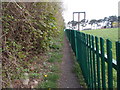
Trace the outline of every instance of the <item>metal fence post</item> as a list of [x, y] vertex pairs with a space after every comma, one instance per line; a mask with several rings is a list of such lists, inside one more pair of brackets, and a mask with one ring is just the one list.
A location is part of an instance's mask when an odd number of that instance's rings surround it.
[[93, 56], [92, 55], [93, 59], [93, 68], [94, 80], [93, 78], [94, 84], [94, 88], [96, 88], [96, 62], [95, 57], [94, 44], [94, 36], [92, 36], [92, 44]]
[[93, 88], [93, 67], [92, 54], [92, 50], [91, 49], [92, 43], [91, 38], [92, 40], [91, 35], [89, 35], [89, 44], [90, 56], [90, 66], [91, 78], [90, 76], [91, 80], [91, 88]]
[[119, 90], [120, 88], [120, 41], [118, 42], [116, 42], [116, 53], [117, 65], [117, 89]]
[[98, 41], [98, 37], [95, 37], [96, 50], [96, 54], [97, 64], [97, 78], [98, 88], [99, 90], [101, 85], [100, 84], [100, 67], [99, 54], [99, 48]]
[[90, 70], [89, 57], [89, 38], [88, 33], [86, 36], [87, 48], [86, 47], [87, 52], [86, 57], [87, 55], [87, 65], [88, 69], [87, 67], [88, 71], [87, 69], [88, 73], [88, 88], [90, 88], [90, 83], [91, 85], [90, 78]]
[[105, 75], [105, 63], [104, 56], [105, 58], [104, 51], [104, 42], [103, 38], [100, 38], [100, 43], [101, 55], [101, 66], [102, 78], [102, 88], [106, 88], [106, 84]]
[[78, 59], [78, 48], [77, 44], [78, 46], [77, 41], [77, 31], [74, 32], [75, 40], [75, 45], [76, 57], [77, 61]]
[[111, 41], [107, 39], [107, 51], [108, 65], [108, 88], [111, 89], [113, 88], [113, 75], [112, 70], [113, 72], [112, 67], [112, 51], [111, 50], [112, 46], [112, 42]]

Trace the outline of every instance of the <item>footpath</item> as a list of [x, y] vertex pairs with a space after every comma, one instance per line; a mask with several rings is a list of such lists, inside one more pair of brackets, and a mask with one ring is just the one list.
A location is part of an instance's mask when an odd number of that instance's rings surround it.
[[73, 54], [70, 46], [68, 41], [66, 37], [64, 35], [64, 40], [63, 55], [63, 59], [61, 60], [63, 60], [60, 67], [61, 69], [61, 73], [60, 78], [58, 82], [59, 87], [57, 88], [81, 88], [80, 84], [77, 77], [73, 71], [74, 61]]

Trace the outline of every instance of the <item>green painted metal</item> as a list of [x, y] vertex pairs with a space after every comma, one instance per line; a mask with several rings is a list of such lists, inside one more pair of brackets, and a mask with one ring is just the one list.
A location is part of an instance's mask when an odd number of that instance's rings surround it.
[[90, 66], [91, 76], [90, 74], [91, 82], [91, 88], [93, 88], [93, 69], [92, 56], [92, 52], [91, 48], [92, 44], [91, 41], [91, 36], [89, 34], [89, 42], [90, 54]]
[[[89, 48], [86, 47], [87, 53], [86, 51], [87, 60], [87, 64], [88, 76], [88, 84], [87, 84], [89, 88], [91, 83], [90, 72], [90, 68], [89, 55]], [[86, 39], [87, 41], [86, 45], [89, 46], [89, 37], [90, 36], [86, 35]]]
[[105, 63], [104, 56], [105, 58], [104, 54], [105, 56], [104, 49], [104, 39], [102, 38], [100, 38], [100, 43], [101, 55], [101, 65], [102, 77], [102, 87], [105, 88], [106, 88], [106, 84], [105, 75]]
[[[67, 29], [65, 30], [66, 34], [66, 35], [71, 45], [72, 49], [76, 56], [76, 58], [78, 62], [80, 65], [85, 81], [89, 89], [99, 89], [97, 90], [104, 89], [113, 89], [113, 73], [112, 69], [114, 68], [116, 70], [117, 74], [117, 87], [120, 88], [120, 42], [116, 42], [116, 54], [117, 64], [113, 63], [112, 60], [112, 53], [111, 48], [112, 50], [112, 44], [110, 40], [104, 41], [103, 38], [99, 38], [95, 36], [95, 37], [91, 35], [85, 34], [81, 32], [73, 30]], [[106, 42], [107, 53], [107, 57], [106, 58], [104, 47], [104, 42]], [[105, 63], [106, 63], [108, 67], [107, 69]], [[106, 69], [108, 71], [108, 75], [106, 71]], [[108, 81], [107, 83], [106, 79], [107, 77]]]
[[96, 50], [96, 54], [97, 64], [97, 82], [98, 86], [97, 84], [98, 90], [100, 87], [100, 67], [99, 54], [99, 48], [98, 41], [98, 37], [95, 37]]
[[77, 32], [74, 32], [75, 40], [75, 46], [76, 56], [77, 61], [78, 59], [78, 50], [77, 37]]
[[112, 46], [112, 42], [111, 41], [107, 39], [107, 44], [106, 42], [107, 46], [107, 51], [108, 65], [108, 88], [111, 88], [112, 90], [113, 86], [113, 80], [112, 67], [112, 51], [111, 50]]
[[92, 44], [93, 56], [93, 72], [94, 76], [92, 77], [94, 77], [93, 81], [94, 83], [94, 87], [96, 87], [96, 67], [95, 63], [96, 63], [95, 59], [95, 55], [94, 46], [94, 37], [92, 35]]
[[117, 65], [117, 89], [119, 90], [120, 88], [120, 41], [118, 42], [116, 42], [116, 53]]

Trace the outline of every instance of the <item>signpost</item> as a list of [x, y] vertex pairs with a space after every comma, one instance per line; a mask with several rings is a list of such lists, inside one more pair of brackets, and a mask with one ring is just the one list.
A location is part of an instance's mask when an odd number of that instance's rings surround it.
[[86, 17], [86, 13], [84, 12], [73, 12], [73, 23], [74, 21], [74, 14], [77, 13], [78, 15], [78, 31], [80, 31], [80, 14], [83, 13], [84, 15], [84, 20]]

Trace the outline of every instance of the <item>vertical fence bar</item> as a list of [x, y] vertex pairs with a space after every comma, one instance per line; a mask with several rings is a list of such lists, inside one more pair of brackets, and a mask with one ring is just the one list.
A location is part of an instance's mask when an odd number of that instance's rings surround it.
[[74, 46], [75, 56], [76, 54], [76, 47], [77, 49], [76, 45], [77, 45], [75, 41], [76, 40], [75, 36], [76, 30], [74, 30]]
[[90, 55], [90, 67], [91, 71], [90, 69], [91, 73], [91, 78], [90, 76], [91, 80], [91, 88], [93, 88], [93, 70], [92, 65], [93, 67], [92, 62], [92, 52], [91, 48], [92, 50], [91, 45], [92, 45], [91, 42], [91, 35], [89, 35], [89, 43]]
[[73, 29], [71, 35], [72, 37], [71, 38], [73, 39], [71, 39], [73, 52], [75, 53], [74, 48], [74, 30]]
[[87, 84], [89, 87], [89, 72], [88, 59], [88, 35], [86, 33], [86, 59], [87, 71], [88, 75], [87, 73]]
[[90, 70], [89, 57], [89, 37], [87, 33], [87, 40], [86, 38], [87, 42], [87, 63], [88, 69], [87, 67], [88, 71], [88, 88], [90, 88], [91, 81], [90, 83], [91, 80], [89, 79], [91, 79], [90, 76]]
[[81, 61], [82, 71], [84, 75], [84, 73], [83, 69], [84, 71], [83, 66], [83, 57], [84, 59], [83, 54], [83, 33], [80, 32], [81, 38], [81, 48], [82, 46], [81, 51]]
[[94, 88], [96, 88], [96, 69], [95, 64], [96, 60], [95, 62], [95, 57], [94, 44], [94, 37], [92, 35], [92, 43], [93, 55], [93, 67], [94, 79]]
[[84, 38], [83, 39], [84, 44], [83, 42], [84, 48], [83, 46], [84, 54], [84, 66], [85, 78], [86, 83], [87, 81], [88, 74], [87, 67], [87, 57], [86, 52], [87, 54], [86, 47], [86, 34], [83, 33]]
[[88, 86], [88, 75], [89, 77], [88, 71], [89, 73], [88, 68], [88, 58], [87, 51], [88, 53], [87, 48], [88, 48], [87, 45], [88, 41], [87, 43], [87, 34], [85, 34], [85, 57], [86, 61], [85, 59], [86, 63], [85, 61], [86, 65], [86, 82]]
[[[81, 51], [82, 47], [81, 49], [82, 45], [81, 42], [82, 44], [81, 38], [82, 40], [81, 33], [79, 31], [79, 63], [81, 66], [82, 56], [81, 58], [82, 54], [82, 49]], [[82, 65], [81, 68], [82, 70]]]
[[105, 58], [104, 53], [104, 42], [103, 38], [100, 38], [100, 43], [101, 55], [101, 66], [102, 78], [102, 88], [106, 88], [106, 84], [105, 75], [105, 63], [104, 56]]
[[71, 33], [72, 31], [71, 36], [72, 39], [71, 40], [73, 52], [75, 53], [74, 48], [74, 31], [72, 29]]
[[98, 41], [98, 37], [95, 37], [96, 49], [96, 53], [97, 65], [97, 77], [98, 89], [100, 89], [100, 67], [99, 54], [99, 48]]
[[78, 54], [78, 63], [80, 63], [80, 32], [75, 33], [77, 34], [77, 42]]
[[116, 53], [117, 65], [117, 90], [119, 90], [120, 88], [120, 42], [116, 42]]
[[70, 31], [67, 30], [68, 35], [68, 39], [70, 43]]
[[112, 89], [113, 87], [113, 80], [112, 67], [112, 51], [111, 50], [112, 46], [112, 42], [111, 41], [107, 39], [107, 51], [108, 65], [108, 88]]
[[89, 37], [90, 39], [90, 35], [88, 35], [88, 59], [89, 71], [89, 87], [90, 89], [92, 85], [90, 84], [92, 83], [91, 80], [91, 72], [90, 59], [90, 42]]
[[[82, 44], [81, 37], [82, 39], [81, 34], [79, 31], [79, 35], [78, 33], [79, 37], [79, 65], [81, 60], [82, 60], [81, 56], [82, 54], [82, 50], [81, 49], [83, 48], [80, 48], [82, 46], [81, 42]], [[82, 67], [81, 68], [82, 70]]]
[[73, 49], [76, 56], [76, 52], [75, 47], [76, 49], [75, 42], [75, 33], [74, 35], [75, 31], [76, 30], [71, 30], [73, 31], [72, 36], [73, 40], [72, 38], [73, 45]]
[[74, 32], [75, 40], [75, 47], [76, 51], [75, 49], [76, 53], [76, 58], [78, 61], [78, 49], [77, 36], [77, 31]]
[[70, 29], [68, 32], [67, 30], [69, 38], [68, 36], [68, 38], [70, 43]]

